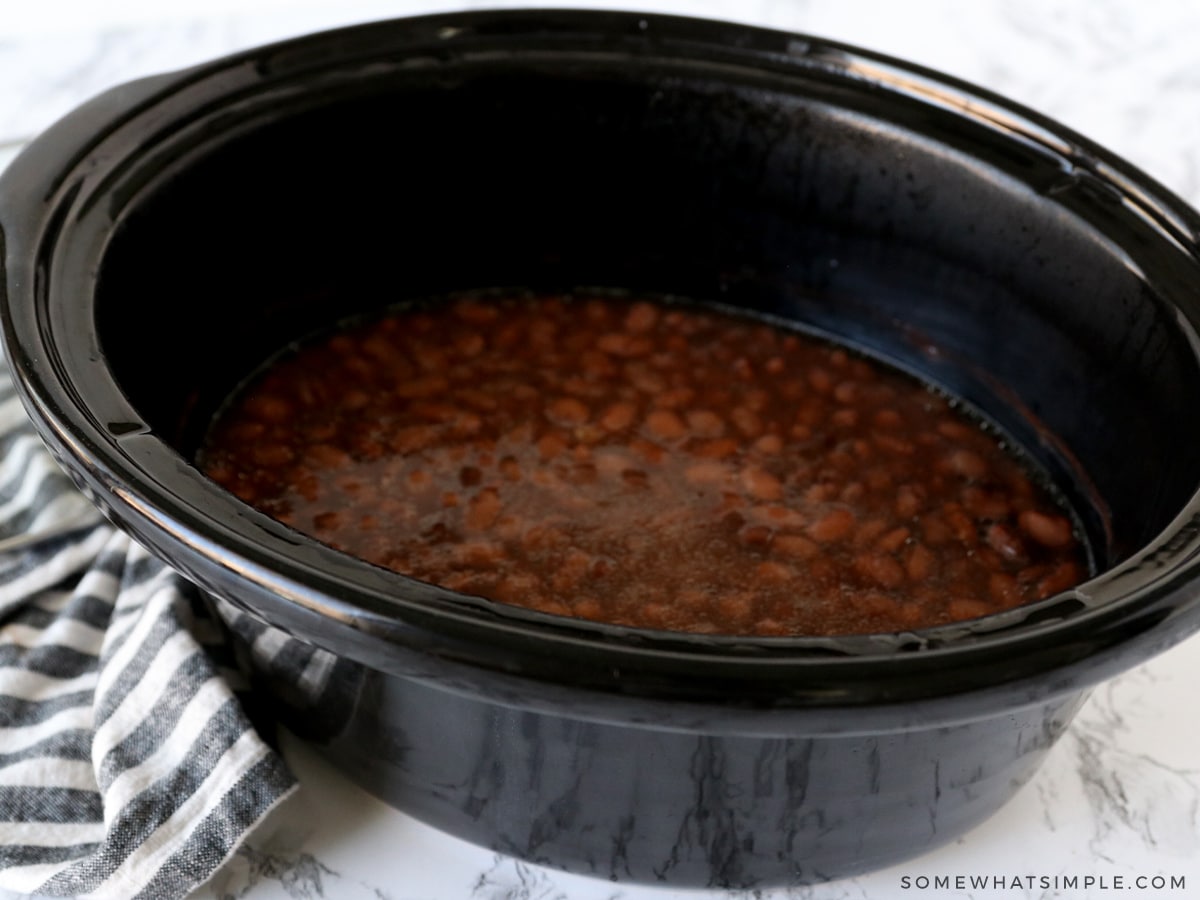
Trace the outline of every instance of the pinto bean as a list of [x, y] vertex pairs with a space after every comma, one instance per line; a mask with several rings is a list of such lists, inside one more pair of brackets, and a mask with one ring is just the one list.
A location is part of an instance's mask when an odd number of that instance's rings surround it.
[[295, 407], [289, 400], [279, 394], [257, 394], [247, 398], [244, 409], [247, 415], [254, 419], [271, 424], [282, 424], [290, 420], [295, 414]]
[[748, 495], [758, 500], [771, 501], [782, 499], [784, 493], [783, 483], [773, 474], [759, 466], [751, 465], [742, 470], [740, 478], [741, 484]]
[[692, 453], [698, 457], [712, 459], [725, 459], [737, 455], [739, 448], [738, 443], [732, 439], [723, 438], [702, 442], [692, 449]]
[[466, 512], [464, 516], [464, 525], [472, 531], [479, 532], [485, 531], [493, 525], [501, 512], [501, 502], [498, 491], [494, 488], [485, 488], [474, 495], [468, 503]]
[[679, 440], [686, 436], [688, 432], [687, 426], [676, 412], [666, 409], [655, 409], [648, 413], [643, 423], [646, 433], [656, 440], [671, 442]]
[[730, 475], [730, 470], [723, 464], [717, 461], [709, 460], [701, 460], [690, 465], [684, 472], [684, 477], [690, 484], [706, 486], [718, 485], [727, 481]]
[[628, 358], [634, 358], [644, 356], [649, 353], [653, 345], [648, 338], [619, 332], [612, 332], [601, 335], [597, 340], [596, 345], [598, 349], [613, 356]]
[[565, 452], [569, 445], [569, 439], [560, 431], [548, 431], [537, 440], [537, 447], [539, 458], [543, 461], [553, 460]]
[[725, 421], [713, 411], [706, 409], [694, 409], [686, 412], [685, 417], [689, 430], [694, 437], [708, 439], [721, 437], [725, 433], [726, 427]]
[[1006, 572], [993, 572], [988, 578], [988, 595], [1004, 609], [1018, 604], [1022, 597], [1021, 588], [1015, 576]]
[[600, 416], [600, 424], [608, 430], [614, 432], [623, 430], [631, 426], [638, 419], [638, 407], [634, 403], [626, 401], [619, 401], [609, 406]]
[[730, 417], [734, 425], [743, 436], [751, 439], [759, 437], [764, 432], [764, 426], [761, 416], [749, 406], [739, 406], [730, 411]]
[[988, 545], [998, 553], [1005, 560], [1016, 562], [1021, 562], [1027, 560], [1027, 554], [1023, 540], [1006, 525], [1001, 523], [993, 523], [986, 528], [985, 539]]
[[576, 426], [589, 421], [591, 413], [587, 405], [577, 397], [565, 396], [556, 399], [549, 404], [546, 410], [547, 418], [556, 425], [563, 426]]
[[987, 463], [980, 454], [972, 450], [963, 448], [958, 448], [953, 450], [939, 462], [938, 469], [967, 479], [978, 480], [985, 478], [988, 474], [989, 468]]
[[911, 485], [905, 484], [897, 488], [894, 508], [897, 516], [903, 520], [911, 519], [921, 511], [924, 504], [920, 491]]
[[1082, 576], [1079, 565], [1073, 560], [1066, 560], [1057, 564], [1046, 574], [1038, 580], [1035, 589], [1035, 594], [1039, 599], [1051, 596], [1067, 590], [1080, 581]]
[[1034, 509], [1022, 510], [1018, 517], [1018, 524], [1022, 532], [1033, 540], [1046, 547], [1058, 549], [1070, 545], [1074, 539], [1074, 530], [1072, 524], [1065, 516], [1050, 514]]
[[856, 523], [856, 517], [849, 509], [838, 507], [828, 511], [808, 527], [807, 532], [808, 536], [822, 544], [839, 542], [847, 539], [853, 533]]
[[878, 586], [888, 588], [897, 588], [905, 581], [905, 572], [901, 564], [889, 555], [869, 553], [857, 556], [854, 561], [854, 569], [861, 577]]
[[890, 530], [883, 534], [877, 542], [876, 547], [880, 550], [886, 553], [894, 553], [906, 544], [911, 536], [911, 532], [909, 528], [901, 526]]
[[632, 305], [624, 319], [624, 326], [627, 331], [634, 333], [645, 333], [654, 329], [660, 319], [660, 310], [658, 306], [647, 302], [639, 302]]
[[917, 543], [912, 545], [907, 552], [904, 562], [905, 571], [910, 581], [915, 582], [923, 582], [931, 578], [935, 573], [937, 565], [937, 558], [928, 548], [921, 544]]
[[950, 600], [947, 605], [947, 611], [953, 620], [966, 620], [984, 616], [993, 611], [987, 602], [979, 599], [961, 597]]
[[259, 443], [252, 447], [249, 454], [251, 459], [256, 465], [266, 468], [276, 468], [288, 465], [295, 459], [295, 451], [285, 443]]
[[776, 534], [771, 545], [772, 550], [780, 555], [791, 558], [804, 560], [811, 559], [821, 552], [818, 543], [802, 535], [794, 534]]

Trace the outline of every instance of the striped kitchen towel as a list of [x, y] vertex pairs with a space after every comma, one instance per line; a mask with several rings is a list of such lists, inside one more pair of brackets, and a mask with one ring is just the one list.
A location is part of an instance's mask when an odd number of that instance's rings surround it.
[[98, 518], [35, 437], [0, 358], [0, 891], [61, 897], [170, 900], [187, 896], [220, 866], [261, 818], [295, 788], [285, 764], [254, 730], [238, 698], [243, 685], [222, 625], [197, 590], [121, 533]]

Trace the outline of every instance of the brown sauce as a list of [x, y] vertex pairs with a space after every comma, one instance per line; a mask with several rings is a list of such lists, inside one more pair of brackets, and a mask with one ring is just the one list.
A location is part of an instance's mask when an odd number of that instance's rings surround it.
[[1059, 593], [1086, 577], [1085, 557], [1069, 516], [992, 433], [961, 413], [945, 397], [897, 371], [806, 335], [710, 310], [637, 300], [551, 297], [493, 299], [463, 298], [349, 327], [275, 361], [220, 415], [199, 458], [207, 475], [262, 511], [348, 554], [452, 589], [554, 614], [656, 629], [746, 635], [823, 635], [908, 630], [986, 615]]

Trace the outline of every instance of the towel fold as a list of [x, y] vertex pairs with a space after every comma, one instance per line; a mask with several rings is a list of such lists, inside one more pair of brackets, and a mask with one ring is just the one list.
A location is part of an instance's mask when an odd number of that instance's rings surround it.
[[0, 357], [0, 890], [61, 897], [171, 900], [189, 895], [235, 851], [254, 826], [296, 786], [283, 761], [255, 730], [238, 695], [246, 688], [225, 630], [205, 595], [122, 533], [98, 518], [37, 439]]

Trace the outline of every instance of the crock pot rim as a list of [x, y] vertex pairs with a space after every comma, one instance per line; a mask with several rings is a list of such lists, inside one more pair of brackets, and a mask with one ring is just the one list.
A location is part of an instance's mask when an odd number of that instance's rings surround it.
[[[585, 649], [628, 677], [652, 658], [660, 665], [716, 665], [731, 677], [798, 682], [795, 697], [806, 697], [804, 684], [847, 675], [857, 685], [898, 678], [901, 672], [943, 672], [1004, 659], [1009, 678], [1022, 678], [1089, 655], [1104, 652], [1161, 621], [1177, 622], [1174, 641], [1198, 627], [1192, 569], [1200, 547], [1198, 494], [1141, 557], [1169, 551], [1170, 564], [1132, 577], [1130, 562], [1090, 580], [1073, 592], [996, 616], [902, 635], [855, 635], [842, 638], [750, 638], [657, 633], [551, 617], [473, 599], [382, 571], [316, 544], [228, 497], [220, 497], [219, 509], [238, 513], [231, 519], [194, 507], [168, 483], [139, 484], [141, 466], [147, 462], [200, 491], [220, 492], [163, 440], [136, 427], [136, 410], [129, 409], [133, 426], [115, 432], [72, 387], [78, 375], [95, 375], [103, 362], [63, 358], [46, 307], [56, 289], [55, 239], [93, 198], [106, 152], [187, 94], [207, 95], [216, 108], [230, 87], [249, 77], [279, 83], [300, 78], [316, 63], [310, 51], [327, 44], [351, 45], [358, 36], [377, 42], [380, 27], [428, 41], [431, 34], [450, 48], [480, 22], [516, 39], [529, 27], [545, 39], [548, 20], [569, 34], [594, 29], [610, 38], [637, 42], [684, 32], [688, 54], [709, 46], [715, 52], [835, 75], [870, 81], [869, 89], [894, 91], [937, 101], [1016, 140], [1036, 142], [1050, 152], [1064, 152], [1160, 229], [1166, 238], [1195, 259], [1200, 217], [1144, 174], [1056, 123], [1000, 98], [920, 67], [819, 38], [681, 17], [637, 13], [511, 10], [488, 13], [441, 14], [337, 29], [249, 50], [186, 70], [114, 89], [56, 127], [13, 164], [0, 186], [5, 199], [0, 221], [36, 221], [36, 237], [23, 246], [11, 228], [3, 237], [6, 264], [22, 283], [9, 282], [3, 329], [19, 387], [43, 434], [69, 467], [82, 466], [87, 489], [119, 520], [129, 525], [131, 516], [218, 566], [235, 567], [282, 603], [302, 603], [314, 614], [388, 641], [421, 643], [438, 631], [457, 639], [468, 633], [512, 634], [548, 653]], [[296, 543], [309, 544], [320, 566], [303, 565], [287, 552]], [[403, 585], [420, 596], [410, 603], [388, 594], [386, 584]], [[877, 693], [861, 702], [888, 702], [908, 696], [902, 689], [892, 697]], [[26, 269], [16, 257], [24, 252], [34, 261]], [[1123, 583], [1120, 597], [1109, 596], [1117, 579]], [[342, 579], [330, 572], [353, 572], [362, 577]], [[1028, 659], [1028, 671], [1012, 659]], [[1054, 610], [1075, 607], [1058, 618]], [[321, 634], [304, 635], [320, 644]]]

